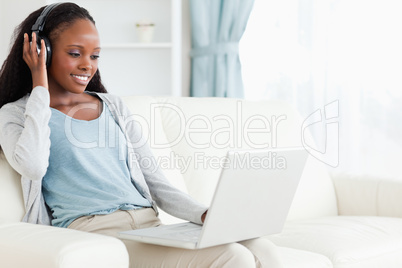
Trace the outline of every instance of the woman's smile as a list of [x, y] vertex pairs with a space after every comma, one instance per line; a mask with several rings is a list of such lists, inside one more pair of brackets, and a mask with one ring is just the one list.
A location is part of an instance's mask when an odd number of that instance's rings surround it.
[[89, 83], [90, 79], [89, 80], [90, 76], [91, 75], [75, 75], [73, 74], [71, 75], [77, 83], [83, 85], [87, 85]]

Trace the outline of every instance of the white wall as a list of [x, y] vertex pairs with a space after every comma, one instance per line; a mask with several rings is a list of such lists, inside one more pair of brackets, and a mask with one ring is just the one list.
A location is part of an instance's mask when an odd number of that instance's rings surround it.
[[46, 5], [46, 0], [29, 0], [31, 1], [23, 0], [0, 0], [0, 57], [0, 61], [1, 65], [2, 65], [9, 52], [11, 38], [15, 27], [18, 25], [31, 13], [42, 6]]

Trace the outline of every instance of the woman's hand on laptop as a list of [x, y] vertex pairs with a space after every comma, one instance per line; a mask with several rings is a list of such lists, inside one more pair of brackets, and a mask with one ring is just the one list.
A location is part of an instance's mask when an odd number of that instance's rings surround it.
[[201, 219], [202, 223], [204, 223], [206, 216], [206, 215], [208, 211], [209, 210], [206, 211], [202, 214]]

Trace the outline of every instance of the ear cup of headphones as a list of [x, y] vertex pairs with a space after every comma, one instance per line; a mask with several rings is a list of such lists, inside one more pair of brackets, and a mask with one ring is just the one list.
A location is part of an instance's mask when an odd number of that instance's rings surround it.
[[36, 33], [37, 39], [37, 48], [38, 54], [40, 53], [41, 45], [41, 40], [44, 40], [45, 46], [45, 52], [46, 66], [49, 67], [51, 63], [52, 52], [50, 40], [45, 36], [42, 36], [43, 31], [45, 27], [45, 23], [48, 16], [51, 11], [59, 5], [64, 3], [62, 2], [59, 3], [54, 3], [47, 6], [46, 6], [37, 19], [35, 23], [31, 28], [32, 32]]
[[[49, 67], [51, 63], [51, 58], [52, 54], [51, 45], [49, 39], [47, 37], [38, 35], [37, 42], [37, 47], [40, 48], [41, 48], [41, 40], [44, 40], [45, 46], [45, 58], [46, 66]], [[40, 50], [39, 48], [38, 52], [38, 54]]]

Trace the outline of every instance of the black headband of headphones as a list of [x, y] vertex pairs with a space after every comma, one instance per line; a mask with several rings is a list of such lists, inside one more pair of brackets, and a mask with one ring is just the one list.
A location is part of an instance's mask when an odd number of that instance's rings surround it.
[[59, 5], [63, 3], [55, 3], [47, 6], [45, 8], [37, 19], [35, 23], [32, 27], [31, 30], [34, 32], [39, 32], [43, 31], [45, 24], [47, 18], [50, 12]]
[[35, 23], [31, 28], [32, 32], [35, 32], [37, 39], [36, 38], [37, 46], [37, 51], [39, 55], [41, 48], [41, 41], [42, 39], [45, 43], [45, 56], [46, 66], [49, 67], [51, 63], [51, 59], [52, 53], [50, 41], [49, 42], [48, 38], [44, 35], [40, 33], [43, 32], [46, 20], [51, 11], [59, 5], [63, 3], [56, 3], [46, 6], [37, 19]]

